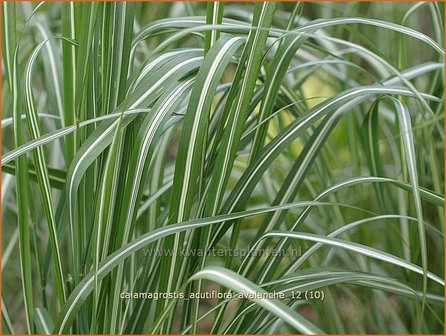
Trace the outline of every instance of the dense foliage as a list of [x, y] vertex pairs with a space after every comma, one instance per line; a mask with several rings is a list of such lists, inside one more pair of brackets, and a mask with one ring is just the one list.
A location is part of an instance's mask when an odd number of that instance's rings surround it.
[[[444, 325], [444, 91], [443, 4], [433, 2], [419, 3], [158, 3], [106, 2], [22, 3], [2, 2], [2, 246], [2, 317], [4, 333], [139, 333], [442, 333]], [[196, 298], [192, 293], [220, 293], [220, 298]], [[235, 293], [257, 295], [236, 297]]]

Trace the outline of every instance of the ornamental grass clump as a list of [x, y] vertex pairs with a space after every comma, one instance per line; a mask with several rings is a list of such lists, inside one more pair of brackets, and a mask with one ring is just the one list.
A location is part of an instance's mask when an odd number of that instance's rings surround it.
[[415, 333], [441, 334], [444, 328], [444, 24], [443, 3], [343, 3], [105, 2], [2, 2], [2, 246], [2, 316], [4, 333], [140, 334]]

